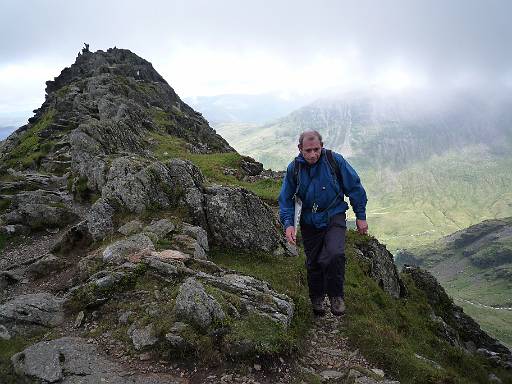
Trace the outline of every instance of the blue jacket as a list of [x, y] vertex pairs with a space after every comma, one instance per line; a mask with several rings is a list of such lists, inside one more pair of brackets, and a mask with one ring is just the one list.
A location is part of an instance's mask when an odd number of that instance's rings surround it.
[[[337, 214], [343, 213], [348, 209], [348, 205], [344, 200], [343, 195], [348, 196], [357, 219], [366, 219], [366, 208], [367, 198], [366, 193], [355, 170], [350, 165], [340, 154], [333, 152], [333, 157], [338, 164], [341, 172], [343, 184], [340, 192], [340, 186], [335, 173], [331, 168], [324, 148], [318, 161], [313, 165], [309, 165], [301, 154], [295, 158], [302, 163], [299, 179], [300, 183], [298, 194], [304, 204], [301, 216], [304, 223], [319, 228], [326, 228], [330, 218]], [[295, 203], [293, 197], [296, 190], [296, 184], [294, 178], [294, 160], [288, 166], [279, 197], [280, 219], [284, 227], [295, 226], [294, 217]], [[314, 202], [318, 207], [318, 212], [311, 212]]]

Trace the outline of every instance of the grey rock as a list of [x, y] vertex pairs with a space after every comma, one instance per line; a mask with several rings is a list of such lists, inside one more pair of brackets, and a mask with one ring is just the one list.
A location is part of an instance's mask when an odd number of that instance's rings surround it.
[[344, 377], [344, 373], [338, 371], [332, 370], [325, 370], [321, 372], [320, 371], [320, 375], [325, 381], [338, 380]]
[[177, 318], [182, 319], [195, 325], [205, 331], [213, 322], [224, 319], [225, 315], [219, 303], [213, 297], [206, 293], [203, 285], [192, 277], [186, 279], [180, 287], [178, 295], [176, 299], [175, 309]]
[[79, 384], [95, 384], [99, 383], [122, 384], [151, 384], [178, 383], [172, 377], [165, 375], [154, 376], [150, 375], [143, 375], [127, 376], [123, 368], [99, 353], [95, 345], [87, 343], [85, 339], [65, 337], [56, 340], [39, 342], [14, 355], [11, 359], [15, 371], [20, 375], [46, 383]]
[[87, 215], [87, 222], [88, 230], [94, 240], [97, 241], [102, 239], [108, 235], [113, 233], [114, 229], [113, 216], [116, 210], [110, 205], [106, 199], [99, 198], [92, 206]]
[[363, 244], [356, 244], [357, 249], [356, 256], [358, 258], [369, 266], [369, 274], [372, 279], [376, 281], [381, 288], [395, 298], [406, 296], [406, 288], [399, 276], [398, 271], [393, 259], [393, 255], [386, 249], [385, 245], [380, 244], [376, 239], [369, 239], [369, 241]]
[[48, 255], [38, 260], [32, 264], [27, 267], [27, 272], [36, 277], [46, 276], [55, 271], [58, 271], [62, 269], [66, 266], [66, 261], [53, 255]]
[[80, 309], [96, 306], [105, 303], [114, 292], [111, 288], [115, 287], [117, 283], [121, 281], [127, 274], [122, 272], [100, 271], [93, 275], [92, 275], [86, 283], [76, 286], [70, 289], [63, 298], [65, 307], [76, 306], [78, 299], [78, 304], [80, 305]]
[[175, 197], [175, 203], [188, 209], [189, 215], [194, 218], [196, 222], [203, 228], [207, 228], [207, 223], [204, 205], [203, 185], [205, 181], [204, 177], [198, 167], [189, 161], [178, 159], [172, 159], [166, 163], [170, 176], [174, 180], [172, 192]]
[[30, 233], [30, 229], [27, 225], [17, 224], [12, 224], [8, 225], [2, 226], [0, 228], [0, 233], [5, 235], [7, 236], [22, 235], [26, 235]]
[[147, 326], [140, 328], [135, 327], [137, 326], [132, 325], [128, 330], [128, 334], [130, 337], [136, 350], [140, 350], [146, 347], [154, 345], [159, 340], [154, 334], [154, 329], [153, 324], [148, 324]]
[[5, 326], [0, 324], [0, 340], [10, 340], [11, 336], [8, 330]]
[[282, 325], [286, 328], [290, 325], [294, 312], [294, 305], [293, 300], [284, 294], [280, 294], [271, 289], [267, 283], [249, 276], [227, 273], [221, 276], [216, 276], [203, 273], [199, 273], [197, 276], [205, 281], [209, 284], [217, 288], [238, 296], [245, 307], [248, 311], [252, 311], [269, 318], [271, 320]]
[[143, 234], [135, 234], [123, 240], [120, 240], [108, 246], [103, 252], [103, 261], [111, 263], [120, 264], [125, 261], [127, 256], [145, 250], [152, 251], [155, 249], [153, 243], [147, 235]]
[[133, 220], [131, 221], [126, 223], [119, 228], [118, 227], [118, 232], [126, 236], [128, 236], [141, 232], [143, 227], [142, 223], [138, 220]]
[[52, 295], [47, 293], [38, 293], [19, 296], [7, 302], [0, 306], [0, 321], [5, 324], [10, 323], [20, 323], [33, 324], [52, 327], [61, 324], [64, 319], [64, 314], [61, 300], [59, 300]]
[[11, 271], [0, 271], [0, 289], [4, 289], [9, 286], [18, 283], [23, 278]]
[[174, 223], [167, 219], [162, 219], [157, 221], [152, 221], [150, 225], [144, 227], [144, 232], [150, 232], [156, 235], [159, 240], [165, 238], [174, 231], [176, 227]]
[[64, 255], [72, 251], [77, 248], [83, 249], [92, 243], [92, 238], [88, 228], [88, 224], [86, 220], [83, 220], [70, 228], [66, 231], [54, 245], [51, 250], [52, 253]]
[[78, 216], [71, 210], [71, 196], [55, 192], [43, 190], [37, 190], [35, 191], [27, 191], [21, 192], [13, 196], [8, 212], [3, 215], [3, 219], [6, 224], [19, 224], [38, 229], [48, 227], [61, 227], [78, 219]]
[[258, 162], [253, 159], [249, 157], [243, 157], [240, 164], [241, 169], [249, 176], [256, 176], [260, 174], [263, 170], [263, 164]]
[[205, 260], [207, 257], [205, 249], [202, 247], [196, 239], [190, 236], [181, 234], [179, 235], [173, 235], [173, 245], [177, 248], [184, 253], [192, 256], [193, 258]]
[[187, 223], [183, 223], [183, 226], [181, 232], [183, 234], [191, 237], [195, 239], [199, 245], [204, 251], [208, 252], [209, 249], [207, 232], [202, 228], [198, 226], [194, 226]]
[[81, 325], [83, 321], [85, 316], [84, 311], [80, 311], [77, 316], [75, 320], [74, 325], [75, 328], [79, 328]]
[[126, 311], [122, 313], [121, 313], [118, 319], [118, 322], [123, 325], [128, 324], [129, 320], [129, 318], [133, 313], [133, 311]]
[[173, 206], [172, 195], [167, 187], [174, 184], [170, 176], [167, 168], [160, 162], [147, 160], [134, 156], [127, 156], [114, 159], [107, 175], [107, 182], [102, 189], [102, 197], [116, 201], [130, 212], [141, 213], [148, 207], [154, 207], [164, 208]]
[[270, 252], [277, 255], [285, 254], [287, 250], [282, 232], [274, 212], [254, 194], [242, 188], [234, 188], [214, 186], [206, 188], [205, 201], [205, 208], [207, 216], [209, 232], [214, 243], [230, 248], [241, 249], [248, 251], [261, 251]]
[[156, 271], [161, 275], [165, 277], [177, 277], [180, 273], [185, 268], [183, 264], [180, 265], [179, 263], [165, 261], [153, 256], [143, 257], [143, 261], [151, 268]]
[[165, 338], [169, 343], [171, 347], [180, 350], [188, 350], [193, 348], [194, 346], [184, 338], [181, 334], [191, 326], [181, 322], [174, 323], [169, 332], [165, 336]]

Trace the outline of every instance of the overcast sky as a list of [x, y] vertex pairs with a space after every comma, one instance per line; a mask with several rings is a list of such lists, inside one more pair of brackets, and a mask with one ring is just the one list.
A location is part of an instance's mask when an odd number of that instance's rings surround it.
[[85, 41], [92, 51], [116, 46], [129, 49], [151, 62], [181, 97], [235, 93], [253, 94], [277, 91], [284, 96], [296, 93], [316, 92], [328, 87], [347, 88], [370, 86], [397, 89], [437, 85], [456, 86], [467, 84], [503, 84], [512, 87], [512, 0], [445, 0], [303, 1], [299, 0], [217, 1], [151, 1], [0, 0], [0, 117], [38, 108], [44, 99], [44, 82], [58, 75], [63, 68], [72, 64]]

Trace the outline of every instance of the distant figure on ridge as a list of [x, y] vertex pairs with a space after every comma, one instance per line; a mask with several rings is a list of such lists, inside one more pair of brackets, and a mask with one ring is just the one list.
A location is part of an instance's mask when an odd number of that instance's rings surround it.
[[300, 134], [298, 148], [300, 153], [288, 166], [279, 197], [280, 217], [288, 242], [296, 245], [296, 227], [300, 224], [306, 259], [306, 264], [309, 292], [314, 314], [322, 317], [326, 312], [323, 304], [326, 293], [329, 297], [331, 312], [338, 316], [345, 312], [344, 294], [346, 212], [348, 205], [344, 200], [344, 195], [348, 196], [356, 217], [356, 225], [359, 233], [366, 234], [368, 230], [366, 219], [366, 193], [356, 172], [341, 155], [324, 148], [321, 135], [316, 131], [307, 131]]

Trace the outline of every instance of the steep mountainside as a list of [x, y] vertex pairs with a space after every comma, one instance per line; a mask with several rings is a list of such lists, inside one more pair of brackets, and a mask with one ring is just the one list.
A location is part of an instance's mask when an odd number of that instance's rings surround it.
[[47, 99], [31, 120], [1, 143], [0, 172], [0, 382], [5, 383], [231, 383], [316, 383], [328, 380], [350, 383], [435, 383], [512, 383], [512, 351], [487, 334], [449, 298], [429, 272], [411, 267], [399, 274], [390, 252], [374, 238], [347, 232], [346, 318], [312, 319], [307, 290], [303, 252], [287, 245], [273, 208], [261, 199], [274, 203], [280, 175], [264, 170], [261, 164], [234, 151], [199, 114], [183, 103], [149, 63], [128, 50], [112, 49], [91, 53], [86, 46], [73, 65], [47, 84]]
[[325, 145], [344, 154], [357, 169], [369, 191], [369, 216], [374, 234], [393, 248], [404, 247], [410, 243], [423, 244], [485, 219], [512, 215], [512, 196], [509, 186], [512, 182], [512, 175], [509, 171], [512, 165], [512, 113], [510, 107], [512, 97], [509, 93], [490, 92], [470, 92], [436, 96], [416, 94], [407, 95], [349, 94], [341, 98], [318, 101], [302, 108], [271, 124], [256, 127], [247, 125], [238, 128], [233, 124], [217, 126], [218, 131], [226, 136], [234, 147], [274, 169], [283, 169], [297, 153], [296, 141], [300, 132], [307, 129], [317, 129], [323, 134]]
[[460, 305], [480, 323], [484, 329], [507, 344], [512, 346], [512, 218], [505, 218], [497, 220], [487, 220], [443, 238], [431, 245], [421, 248], [400, 251], [395, 259], [398, 264], [407, 264], [421, 266], [430, 270], [452, 297]]

